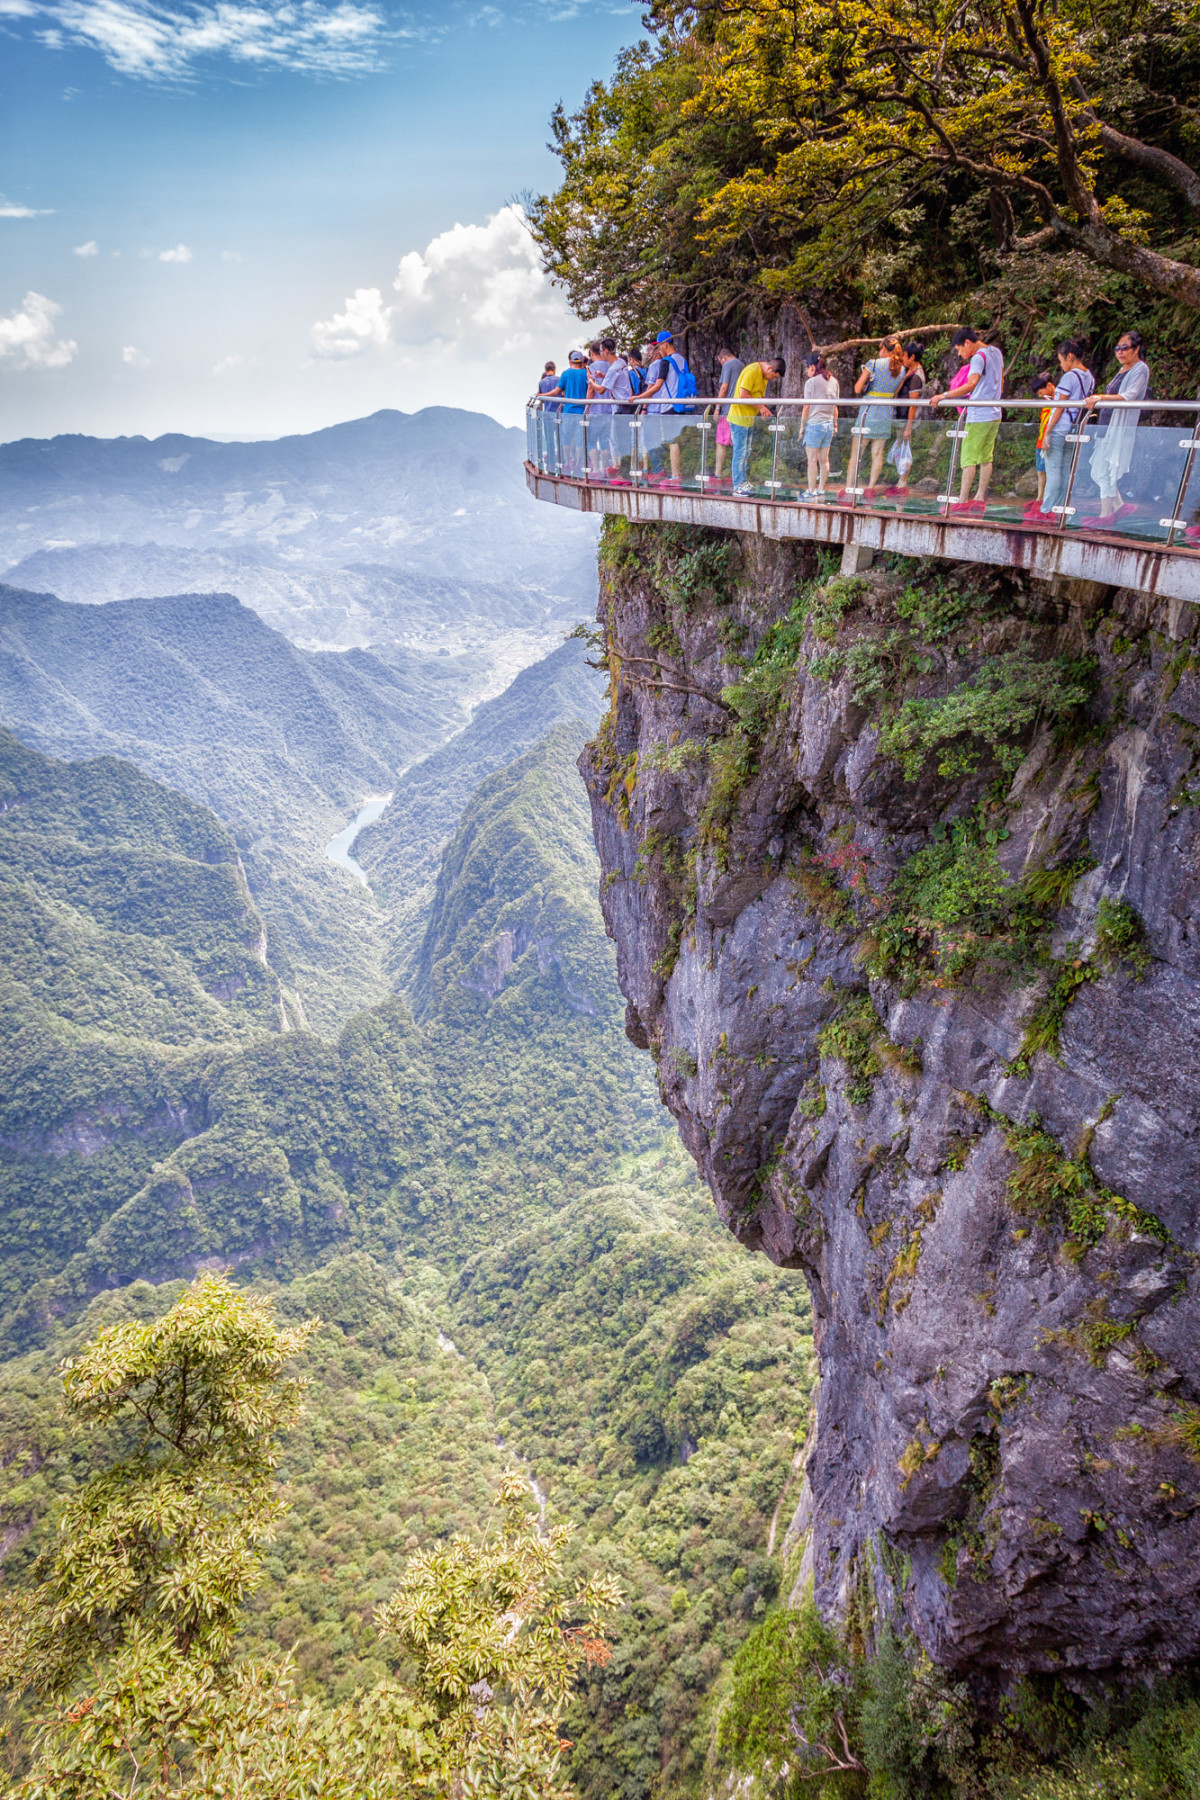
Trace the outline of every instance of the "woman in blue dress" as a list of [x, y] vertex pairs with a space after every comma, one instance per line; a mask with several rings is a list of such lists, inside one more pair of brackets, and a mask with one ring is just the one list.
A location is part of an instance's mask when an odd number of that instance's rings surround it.
[[[882, 405], [859, 408], [845, 488], [839, 492], [839, 498], [854, 503], [857, 499], [869, 500], [874, 497], [880, 480], [885, 452], [892, 432], [896, 409]], [[855, 393], [869, 400], [891, 400], [907, 377], [899, 337], [889, 336], [882, 339], [879, 357], [866, 363], [855, 384]], [[868, 483], [861, 496], [855, 491], [863, 442], [870, 442], [871, 456]]]

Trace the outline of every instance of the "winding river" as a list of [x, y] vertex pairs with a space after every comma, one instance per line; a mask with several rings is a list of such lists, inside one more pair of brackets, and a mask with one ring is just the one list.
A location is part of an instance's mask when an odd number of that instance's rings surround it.
[[366, 874], [350, 853], [355, 840], [361, 830], [378, 819], [392, 799], [392, 792], [385, 795], [368, 796], [354, 817], [325, 847], [325, 856], [347, 870], [366, 888], [370, 885]]

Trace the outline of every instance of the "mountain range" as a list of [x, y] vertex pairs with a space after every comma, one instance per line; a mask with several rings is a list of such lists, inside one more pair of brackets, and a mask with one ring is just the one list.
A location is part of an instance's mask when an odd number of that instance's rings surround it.
[[390, 643], [411, 651], [472, 651], [507, 677], [552, 646], [558, 621], [573, 623], [595, 600], [594, 523], [533, 502], [522, 480], [523, 435], [479, 414], [432, 407], [412, 416], [390, 410], [307, 435], [254, 443], [224, 443], [181, 436], [103, 440], [74, 436], [0, 444], [0, 565], [13, 583], [83, 602], [217, 591], [232, 591], [296, 642], [315, 648]]

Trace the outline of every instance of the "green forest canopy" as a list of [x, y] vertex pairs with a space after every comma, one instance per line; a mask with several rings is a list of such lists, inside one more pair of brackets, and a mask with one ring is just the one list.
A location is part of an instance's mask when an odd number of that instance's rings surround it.
[[1068, 326], [1106, 342], [1133, 319], [1150, 325], [1160, 350], [1156, 392], [1191, 393], [1198, 369], [1191, 341], [1200, 292], [1200, 14], [1184, 0], [1099, 0], [752, 0], [660, 0], [645, 16], [652, 36], [623, 54], [610, 83], [595, 83], [577, 113], [555, 112], [554, 144], [563, 166], [562, 186], [536, 203], [531, 217], [549, 269], [566, 284], [581, 318], [606, 313], [623, 329], [642, 336], [669, 321], [720, 328], [791, 302], [805, 321], [811, 313], [878, 330], [972, 314], [1043, 356]]

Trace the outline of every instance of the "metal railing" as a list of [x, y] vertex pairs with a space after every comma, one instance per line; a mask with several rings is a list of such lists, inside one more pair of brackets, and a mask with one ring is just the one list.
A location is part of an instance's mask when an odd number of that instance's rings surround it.
[[[1108, 401], [1102, 406], [1066, 403], [1056, 429], [1039, 450], [1040, 415], [1057, 409], [1040, 399], [984, 402], [948, 394], [926, 399], [844, 398], [806, 402], [796, 398], [655, 400], [617, 407], [609, 400], [558, 401], [537, 395], [527, 406], [529, 461], [540, 473], [589, 485], [666, 488], [748, 500], [843, 508], [890, 515], [961, 517], [1001, 527], [1118, 538], [1165, 550], [1200, 550], [1200, 401]], [[987, 407], [1002, 409], [994, 444], [972, 432]], [[977, 499], [978, 471], [985, 450], [993, 465], [985, 501]], [[754, 410], [754, 425], [733, 424], [727, 415], [734, 406]]]

